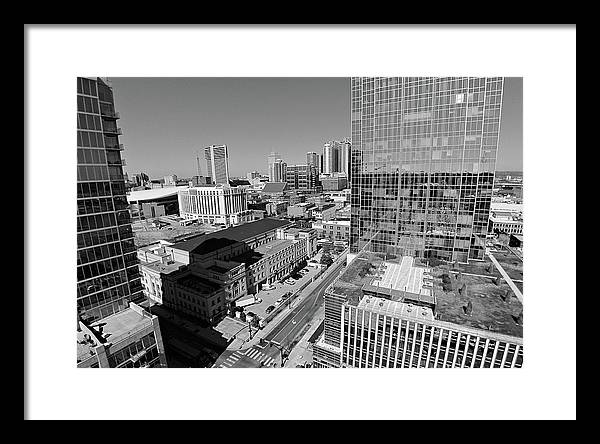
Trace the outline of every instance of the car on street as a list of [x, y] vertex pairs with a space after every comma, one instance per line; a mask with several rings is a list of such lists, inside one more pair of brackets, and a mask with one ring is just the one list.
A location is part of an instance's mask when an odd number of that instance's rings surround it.
[[283, 302], [283, 298], [278, 298], [280, 299], [276, 300], [275, 304], [278, 305], [282, 303]]
[[293, 293], [289, 291], [287, 292], [286, 293], [282, 295], [282, 299], [285, 300], [291, 296], [292, 294]]
[[286, 284], [293, 285], [297, 282], [296, 281], [292, 279], [286, 279], [285, 282]]
[[270, 314], [275, 308], [275, 306], [271, 305], [267, 307], [265, 311], [267, 313], [265, 314]]

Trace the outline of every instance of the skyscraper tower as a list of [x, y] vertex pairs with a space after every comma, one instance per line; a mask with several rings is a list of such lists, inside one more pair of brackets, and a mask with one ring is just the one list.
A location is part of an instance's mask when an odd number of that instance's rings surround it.
[[112, 90], [105, 80], [98, 78], [77, 78], [77, 300], [78, 316], [87, 320], [96, 320], [104, 318], [127, 308], [130, 302], [143, 301], [143, 295], [126, 196], [123, 167], [125, 163], [120, 154], [124, 146], [118, 142], [122, 131], [116, 124], [120, 116], [115, 110]]
[[503, 78], [479, 78], [457, 77], [450, 78], [416, 77], [374, 78], [359, 77], [351, 79], [351, 108], [352, 146], [351, 165], [352, 187], [351, 253], [355, 253], [371, 240], [371, 251], [420, 257], [434, 257], [465, 262], [469, 259], [484, 259], [484, 250], [476, 236], [485, 236], [489, 215], [499, 134], [503, 92]]
[[275, 152], [271, 152], [268, 156], [268, 169], [269, 181], [272, 182], [277, 182], [281, 180], [281, 178], [276, 179], [276, 172], [274, 164], [279, 160], [281, 162], [281, 158], [279, 153]]
[[307, 155], [307, 165], [311, 165], [315, 167], [316, 173], [317, 175], [321, 173], [320, 157], [318, 153], [314, 152], [308, 152]]
[[227, 145], [212, 145], [205, 148], [205, 157], [207, 165], [207, 175], [210, 177], [213, 184], [222, 184], [229, 185], [228, 153]]

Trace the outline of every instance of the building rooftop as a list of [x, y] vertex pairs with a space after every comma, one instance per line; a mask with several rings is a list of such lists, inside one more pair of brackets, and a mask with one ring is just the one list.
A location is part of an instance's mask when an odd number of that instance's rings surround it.
[[[348, 304], [359, 305], [367, 295], [376, 295], [393, 301], [433, 307], [436, 321], [447, 322], [471, 328], [484, 330], [515, 337], [522, 337], [523, 329], [521, 320], [517, 321], [523, 310], [522, 305], [507, 283], [500, 279], [497, 286], [493, 277], [476, 276], [449, 271], [448, 265], [429, 267], [422, 266], [418, 259], [403, 257], [384, 260], [380, 255], [368, 252], [362, 252], [350, 263], [328, 291], [332, 293], [345, 296]], [[442, 285], [442, 275], [447, 275], [449, 279], [448, 284]]]
[[220, 289], [220, 285], [217, 284], [209, 280], [194, 274], [189, 274], [177, 280], [178, 285], [192, 290], [201, 293], [211, 293]]
[[434, 320], [434, 314], [431, 308], [396, 301], [388, 300], [383, 298], [366, 296], [367, 297], [362, 298], [356, 308], [372, 311], [371, 312], [394, 317], [402, 316], [422, 320]]
[[186, 264], [174, 261], [171, 261], [168, 263], [157, 262], [146, 264], [142, 264], [143, 267], [149, 270], [164, 274], [168, 274], [174, 271], [178, 270]]
[[90, 328], [96, 332], [96, 336], [101, 339], [102, 343], [115, 343], [137, 332], [142, 329], [152, 325], [152, 315], [140, 309], [139, 311], [130, 308], [124, 310], [90, 324]]
[[[193, 250], [193, 253], [200, 254], [207, 254], [212, 252], [239, 242], [235, 240], [226, 238], [216, 237], [211, 237], [207, 239]], [[216, 233], [223, 233], [221, 231]]]
[[181, 242], [174, 244], [173, 248], [190, 252], [209, 239], [216, 238], [223, 238], [242, 242], [248, 239], [278, 228], [291, 225], [291, 221], [269, 218], [262, 219], [237, 226], [224, 229], [213, 233], [209, 233]]
[[186, 187], [170, 187], [158, 188], [143, 190], [132, 191], [126, 196], [129, 203], [130, 202], [150, 201], [172, 196], [177, 196], [179, 190], [188, 188]]
[[267, 182], [262, 189], [262, 193], [283, 193], [287, 187], [287, 183], [285, 182]]
[[295, 242], [292, 240], [281, 239], [277, 239], [265, 244], [255, 247], [255, 252], [264, 255], [262, 256], [267, 256], [275, 254], [280, 251], [284, 249]]

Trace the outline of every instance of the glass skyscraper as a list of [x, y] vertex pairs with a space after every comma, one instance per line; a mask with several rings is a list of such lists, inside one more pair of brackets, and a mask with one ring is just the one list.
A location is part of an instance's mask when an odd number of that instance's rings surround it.
[[120, 153], [123, 148], [119, 141], [121, 130], [116, 124], [120, 116], [115, 110], [112, 88], [102, 78], [77, 78], [77, 301], [78, 317], [87, 321], [102, 319], [127, 308], [130, 302], [143, 301], [143, 290], [141, 285], [136, 252], [131, 225], [122, 167], [124, 163]]
[[485, 238], [489, 215], [502, 110], [503, 78], [454, 77], [450, 78], [418, 77], [371, 78], [357, 77], [351, 79], [351, 177], [351, 253], [357, 253], [370, 241], [368, 248], [372, 251], [398, 256], [403, 255], [451, 260], [483, 259], [484, 251], [475, 235]]

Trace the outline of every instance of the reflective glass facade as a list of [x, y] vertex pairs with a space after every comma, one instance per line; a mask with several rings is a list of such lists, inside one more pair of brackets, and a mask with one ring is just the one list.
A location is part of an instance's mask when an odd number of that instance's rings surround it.
[[143, 300], [143, 295], [126, 196], [121, 154], [122, 146], [119, 142], [120, 129], [117, 125], [119, 114], [115, 111], [112, 88], [100, 78], [77, 78], [77, 306], [79, 315], [85, 320], [98, 320], [127, 308], [129, 302]]
[[369, 250], [400, 256], [433, 257], [464, 262], [470, 259], [483, 259], [484, 252], [475, 239], [474, 234], [485, 236], [489, 216], [502, 109], [503, 78], [479, 78], [457, 77], [449, 78], [415, 77], [373, 78], [357, 77], [351, 79], [351, 122], [352, 132], [351, 177], [351, 252], [356, 253], [370, 241]]

